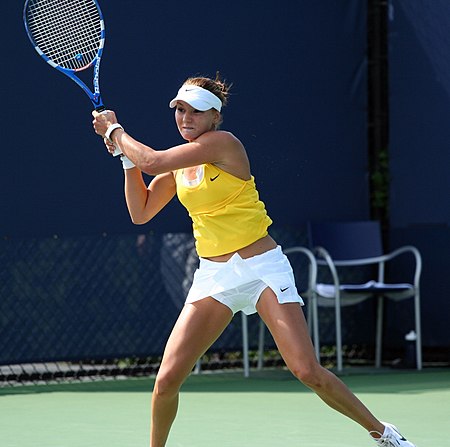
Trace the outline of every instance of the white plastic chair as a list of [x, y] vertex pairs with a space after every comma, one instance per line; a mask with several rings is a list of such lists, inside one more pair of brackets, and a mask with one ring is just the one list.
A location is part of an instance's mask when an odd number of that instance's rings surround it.
[[[329, 283], [318, 283], [316, 289], [317, 298], [312, 302], [316, 308], [312, 314], [314, 331], [318, 331], [319, 321], [317, 307], [335, 307], [337, 364], [337, 371], [343, 371], [342, 348], [341, 307], [357, 304], [365, 300], [373, 298], [377, 300], [376, 347], [375, 366], [380, 368], [382, 357], [382, 339], [384, 303], [387, 298], [398, 301], [413, 298], [414, 302], [414, 329], [417, 336], [416, 341], [416, 366], [418, 370], [422, 369], [422, 356], [420, 310], [420, 280], [422, 265], [421, 255], [415, 246], [404, 246], [384, 255], [382, 250], [381, 233], [379, 223], [375, 221], [354, 222], [309, 223], [310, 241], [316, 246], [314, 250], [318, 264], [327, 266], [333, 280]], [[404, 254], [412, 255], [415, 265], [412, 270], [411, 281], [402, 283], [385, 283], [385, 265]], [[341, 277], [345, 268], [367, 266], [377, 266], [377, 273], [374, 278], [366, 282], [358, 284], [349, 284], [343, 283]], [[320, 349], [320, 343], [317, 335], [316, 344], [316, 349]]]

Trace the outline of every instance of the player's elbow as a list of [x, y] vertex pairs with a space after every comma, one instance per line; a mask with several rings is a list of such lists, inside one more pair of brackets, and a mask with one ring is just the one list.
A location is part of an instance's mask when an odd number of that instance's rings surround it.
[[129, 213], [132, 223], [136, 225], [143, 225], [150, 221], [152, 217], [143, 211], [141, 210], [134, 210], [129, 208]]
[[141, 215], [132, 214], [130, 215], [132, 223], [136, 225], [143, 225], [147, 223], [150, 219], [145, 216]]
[[160, 169], [162, 168], [156, 163], [152, 161], [153, 162], [146, 162], [142, 163], [139, 167], [141, 171], [148, 175], [153, 176], [155, 176], [165, 172], [165, 171]]

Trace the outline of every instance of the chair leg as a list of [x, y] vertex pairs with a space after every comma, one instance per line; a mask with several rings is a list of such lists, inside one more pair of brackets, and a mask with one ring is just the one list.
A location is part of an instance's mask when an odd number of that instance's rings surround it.
[[248, 332], [247, 315], [243, 312], [241, 312], [242, 330], [243, 353], [244, 378], [245, 377], [249, 377], [249, 367], [248, 336]]
[[264, 350], [265, 328], [265, 324], [261, 318], [260, 317], [259, 326], [258, 347], [258, 355], [257, 368], [258, 370], [262, 370], [264, 362]]
[[342, 342], [341, 319], [341, 313], [340, 300], [336, 300], [335, 310], [336, 328], [336, 339], [337, 361], [337, 369], [339, 372], [343, 370], [343, 363], [342, 346]]
[[420, 304], [420, 295], [417, 290], [415, 297], [414, 296], [415, 316], [416, 342], [416, 366], [418, 370], [422, 370], [422, 344], [421, 327]]
[[381, 368], [382, 352], [382, 341], [383, 319], [383, 314], [384, 300], [382, 296], [377, 297], [377, 304], [376, 337], [376, 341], [375, 364], [375, 368]]
[[197, 375], [200, 374], [201, 374], [201, 358], [199, 358], [196, 363], [196, 365], [193, 373]]

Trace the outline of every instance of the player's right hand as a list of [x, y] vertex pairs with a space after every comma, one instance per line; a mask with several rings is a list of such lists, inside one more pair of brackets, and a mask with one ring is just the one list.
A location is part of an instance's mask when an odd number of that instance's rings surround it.
[[115, 114], [112, 110], [105, 110], [101, 112], [94, 111], [92, 113], [94, 120], [92, 121], [95, 132], [99, 135], [104, 136], [109, 126], [118, 122]]

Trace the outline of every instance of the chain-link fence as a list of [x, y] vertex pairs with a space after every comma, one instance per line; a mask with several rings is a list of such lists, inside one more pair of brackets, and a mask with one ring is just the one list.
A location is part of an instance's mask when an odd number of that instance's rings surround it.
[[[0, 242], [0, 364], [0, 377], [4, 377], [68, 375], [86, 375], [98, 365], [103, 370], [128, 370], [134, 365], [135, 369], [151, 370], [150, 364], [157, 363], [174, 322], [182, 306], [198, 262], [191, 234], [162, 234], [148, 233], [137, 235], [98, 235], [92, 236], [33, 238], [3, 238]], [[236, 318], [214, 346], [214, 350], [241, 350], [241, 335], [240, 318]], [[257, 327], [250, 318], [250, 342], [255, 344]]]
[[[0, 365], [11, 365], [33, 363], [95, 361], [133, 356], [147, 356], [161, 353], [164, 343], [164, 338], [177, 314], [177, 309], [167, 290], [169, 285], [161, 270], [161, 239], [153, 235], [127, 236], [114, 236], [103, 235], [90, 237], [58, 237], [38, 239], [6, 239], [1, 242], [0, 303]], [[174, 276], [180, 273], [174, 268]]]
[[[150, 233], [135, 235], [103, 235], [68, 237], [28, 238], [3, 238], [0, 242], [0, 381], [90, 376], [98, 375], [145, 374], [156, 371], [166, 340], [182, 306], [198, 262], [191, 233], [160, 234]], [[216, 353], [242, 350], [241, 318], [234, 318], [230, 325], [210, 350]], [[272, 229], [272, 234], [283, 247], [307, 244], [306, 232], [301, 229], [293, 231]], [[299, 290], [306, 288], [307, 266], [305, 257], [291, 257]], [[251, 349], [257, 346], [258, 316], [250, 316], [249, 321], [249, 339]], [[326, 343], [331, 326], [326, 322], [334, 316], [324, 314], [321, 318], [321, 338]], [[269, 336], [265, 347], [274, 348], [273, 340]], [[347, 331], [346, 337], [353, 335]]]

